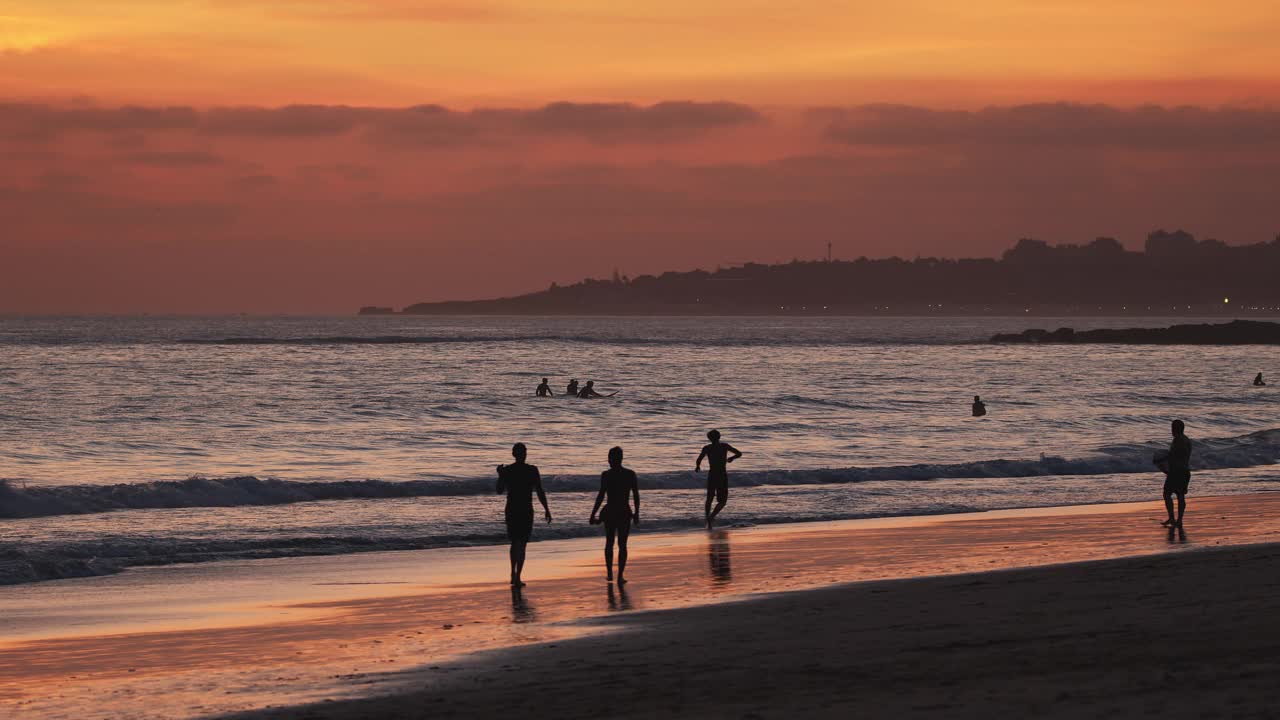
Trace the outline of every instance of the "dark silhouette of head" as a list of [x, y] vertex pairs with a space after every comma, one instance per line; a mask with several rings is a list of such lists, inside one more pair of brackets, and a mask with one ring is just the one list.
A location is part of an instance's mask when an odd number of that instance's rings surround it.
[[594, 381], [587, 381], [586, 386], [589, 387], [593, 387], [594, 385]]
[[979, 394], [974, 396], [974, 403], [981, 402]]
[[720, 431], [713, 429], [707, 433], [707, 438], [713, 442], [718, 442], [721, 436]]
[[623, 456], [623, 450], [620, 446], [615, 446], [608, 451], [608, 461], [611, 468], [616, 468], [621, 467]]
[[544, 377], [540, 380], [543, 384], [547, 384], [548, 382], [548, 378]]
[[1171, 428], [1173, 436], [1180, 436], [1184, 434], [1185, 428], [1185, 423], [1179, 419], [1177, 420], [1173, 420], [1171, 424]]
[[513, 444], [512, 451], [512, 456], [519, 462], [524, 462], [527, 456], [527, 449], [524, 443], [518, 443]]

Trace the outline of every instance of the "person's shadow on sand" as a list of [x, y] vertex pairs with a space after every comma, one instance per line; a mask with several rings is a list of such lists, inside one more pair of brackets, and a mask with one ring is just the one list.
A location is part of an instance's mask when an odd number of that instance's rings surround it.
[[732, 581], [731, 572], [731, 560], [729, 535], [727, 531], [722, 530], [711, 533], [708, 545], [708, 555], [710, 572], [712, 583], [718, 585], [727, 584]]
[[619, 586], [616, 591], [613, 583], [609, 583], [607, 592], [608, 594], [608, 607], [610, 611], [630, 611], [633, 607], [631, 601], [628, 596], [625, 586]]
[[521, 587], [512, 585], [511, 590], [512, 616], [512, 622], [518, 624], [522, 624], [535, 622], [537, 618], [536, 611], [528, 602], [525, 598]]

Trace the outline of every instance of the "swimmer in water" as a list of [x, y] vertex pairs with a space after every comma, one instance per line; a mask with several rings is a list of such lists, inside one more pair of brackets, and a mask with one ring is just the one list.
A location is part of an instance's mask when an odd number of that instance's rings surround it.
[[565, 394], [572, 397], [577, 397], [579, 392], [579, 384], [577, 379], [571, 379], [567, 386]]
[[537, 387], [535, 393], [536, 397], [550, 397], [554, 395], [549, 385], [548, 379], [544, 377], [541, 382]]
[[985, 404], [978, 395], [975, 395], [972, 405], [972, 417], [981, 417], [986, 415], [986, 409]]
[[578, 397], [583, 399], [605, 397], [594, 389], [594, 381], [588, 381], [584, 387], [578, 392]]

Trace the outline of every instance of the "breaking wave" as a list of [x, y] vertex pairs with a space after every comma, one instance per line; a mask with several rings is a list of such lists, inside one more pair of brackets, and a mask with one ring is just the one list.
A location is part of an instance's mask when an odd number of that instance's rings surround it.
[[[294, 481], [247, 476], [227, 478], [193, 477], [185, 480], [109, 485], [24, 486], [0, 480], [0, 518], [22, 518], [107, 512], [121, 510], [274, 505], [318, 501], [481, 495], [494, 493], [494, 478], [474, 478], [394, 482], [379, 480], [343, 481]], [[1156, 442], [1105, 446], [1082, 458], [995, 459], [961, 463], [937, 463], [834, 469], [738, 471], [731, 476], [735, 487], [841, 484], [880, 481], [925, 481], [941, 479], [1077, 476], [1150, 472], [1152, 454], [1164, 446]], [[1229, 438], [1196, 440], [1193, 470], [1241, 468], [1280, 463], [1280, 427]], [[704, 477], [688, 471], [643, 474], [643, 486], [654, 489], [694, 489], [703, 487]], [[549, 492], [590, 492], [599, 488], [598, 475], [561, 475], [546, 477], [545, 485]]]

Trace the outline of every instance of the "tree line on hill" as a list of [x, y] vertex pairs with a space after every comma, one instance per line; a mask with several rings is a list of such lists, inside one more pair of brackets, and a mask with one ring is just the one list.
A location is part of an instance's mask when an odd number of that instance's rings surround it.
[[[1113, 238], [1102, 237], [1086, 244], [1051, 245], [1036, 239], [1023, 239], [997, 259], [897, 258], [794, 262], [774, 265], [752, 263], [713, 271], [697, 270], [627, 278], [616, 273], [611, 279], [593, 279], [516, 297], [487, 300], [415, 304], [402, 311], [411, 314], [506, 313], [518, 314], [626, 314], [630, 313], [727, 314], [1014, 311], [1026, 310], [1167, 312], [1280, 309], [1280, 235], [1270, 242], [1232, 246], [1213, 239], [1199, 240], [1187, 232], [1158, 230], [1148, 235], [1143, 251], [1129, 251]], [[370, 315], [387, 309], [367, 308]]]

